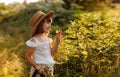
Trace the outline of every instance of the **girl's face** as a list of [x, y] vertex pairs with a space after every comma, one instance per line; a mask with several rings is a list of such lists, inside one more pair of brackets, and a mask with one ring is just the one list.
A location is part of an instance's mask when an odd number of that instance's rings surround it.
[[44, 20], [46, 21], [43, 23], [43, 29], [44, 33], [49, 33], [49, 32], [51, 28], [51, 23], [52, 23], [50, 18]]

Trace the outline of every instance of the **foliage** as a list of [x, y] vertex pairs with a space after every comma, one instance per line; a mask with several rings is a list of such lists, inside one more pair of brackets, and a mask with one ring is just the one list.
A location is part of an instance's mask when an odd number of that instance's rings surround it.
[[[119, 41], [120, 35], [120, 23], [119, 18], [118, 16], [114, 17], [110, 17], [113, 15], [107, 16], [106, 14], [108, 13], [104, 12], [104, 14], [95, 12], [96, 13], [85, 13], [77, 14], [78, 18], [77, 20], [71, 21], [71, 28], [70, 26], [68, 30], [66, 30], [66, 34], [64, 37], [64, 43], [65, 44], [61, 45], [63, 49], [59, 51], [63, 52], [62, 54], [68, 53], [66, 55], [68, 60], [62, 65], [63, 69], [61, 67], [57, 69], [61, 69], [60, 71], [64, 72], [64, 74], [62, 73], [58, 73], [63, 77], [81, 77], [79, 76], [86, 77], [114, 77], [112, 76], [119, 77], [120, 75], [120, 56], [120, 39]], [[65, 68], [66, 72], [64, 70]], [[75, 16], [77, 15], [72, 15]]]
[[[26, 62], [25, 57], [25, 50], [26, 48], [25, 43], [29, 38], [29, 34], [30, 30], [28, 29], [29, 21], [29, 20], [34, 13], [39, 10], [46, 12], [53, 10], [55, 11], [55, 15], [50, 37], [54, 38], [55, 33], [56, 29], [62, 29], [63, 33], [63, 38], [58, 49], [58, 51], [54, 57], [55, 60], [59, 62], [55, 66], [55, 76], [58, 77], [114, 77], [112, 76], [119, 77], [120, 75], [120, 56], [120, 39], [119, 41], [120, 35], [120, 22], [120, 18], [119, 9], [102, 9], [102, 11], [97, 11], [89, 12], [77, 10], [81, 8], [82, 7], [78, 7], [72, 3], [72, 10], [65, 10], [61, 8], [60, 3], [52, 3], [36, 2], [38, 3], [24, 4], [20, 4], [6, 5], [2, 4], [0, 8], [0, 62], [0, 77], [28, 77], [29, 75], [30, 65]], [[74, 7], [75, 10], [73, 10]], [[6, 13], [4, 12], [7, 11]]]
[[74, 10], [83, 10], [90, 11], [97, 10], [101, 10], [102, 8], [106, 8], [106, 6], [111, 6], [112, 3], [119, 3], [120, 1], [116, 0], [118, 1], [114, 0], [63, 0], [63, 2], [62, 7], [68, 10], [71, 10], [69, 9]]

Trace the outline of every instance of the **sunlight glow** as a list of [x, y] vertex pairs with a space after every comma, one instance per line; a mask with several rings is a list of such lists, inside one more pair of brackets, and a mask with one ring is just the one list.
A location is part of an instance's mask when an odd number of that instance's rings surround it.
[[[23, 3], [24, 0], [0, 0], [0, 3], [4, 3], [7, 4], [15, 2]], [[37, 2], [39, 0], [26, 0], [27, 2], [28, 3], [33, 2]]]

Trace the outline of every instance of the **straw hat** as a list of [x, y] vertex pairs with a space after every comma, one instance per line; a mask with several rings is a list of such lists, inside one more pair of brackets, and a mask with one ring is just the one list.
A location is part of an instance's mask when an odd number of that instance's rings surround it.
[[29, 25], [31, 29], [31, 36], [33, 36], [36, 30], [39, 25], [40, 22], [45, 18], [49, 16], [49, 17], [53, 18], [54, 12], [52, 11], [46, 14], [41, 11], [39, 11], [35, 13], [30, 20]]

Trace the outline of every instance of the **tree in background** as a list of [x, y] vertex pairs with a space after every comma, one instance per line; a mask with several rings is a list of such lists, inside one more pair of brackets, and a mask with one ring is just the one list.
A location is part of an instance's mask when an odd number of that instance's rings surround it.
[[79, 9], [86, 10], [93, 10], [91, 9], [95, 10], [94, 9], [102, 8], [111, 4], [112, 3], [119, 3], [120, 1], [120, 0], [63, 0], [64, 3], [62, 5], [63, 8], [70, 10], [71, 9], [76, 9], [72, 7], [82, 7], [77, 9], [81, 10]]
[[120, 0], [112, 0], [112, 3], [120, 3]]
[[24, 0], [23, 3], [25, 5], [27, 5], [27, 0]]

